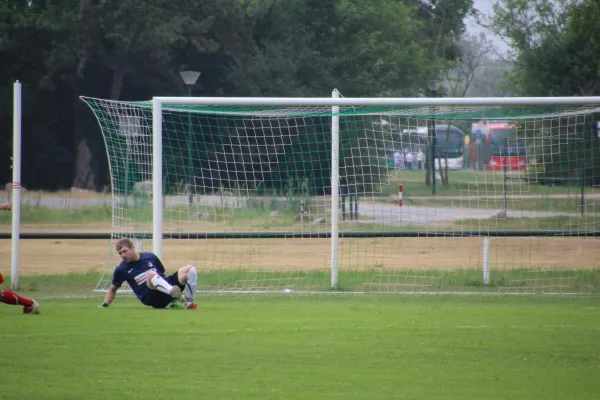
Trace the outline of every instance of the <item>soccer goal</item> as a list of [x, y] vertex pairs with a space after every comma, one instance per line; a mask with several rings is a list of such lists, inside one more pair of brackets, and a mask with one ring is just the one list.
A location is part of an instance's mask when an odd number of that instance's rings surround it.
[[[600, 98], [342, 98], [336, 90], [330, 98], [202, 98], [156, 97], [150, 102], [122, 102], [82, 97], [94, 112], [104, 136], [110, 168], [113, 205], [113, 239], [127, 236], [136, 239], [138, 250], [155, 252], [171, 270], [191, 262], [199, 270], [199, 292], [329, 292], [422, 293], [458, 292], [495, 293], [595, 293], [599, 291], [600, 229]], [[117, 258], [115, 253], [96, 289], [107, 290]]]

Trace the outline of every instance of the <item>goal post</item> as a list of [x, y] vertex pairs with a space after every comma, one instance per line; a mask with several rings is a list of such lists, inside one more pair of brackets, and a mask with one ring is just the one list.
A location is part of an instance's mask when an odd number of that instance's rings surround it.
[[10, 185], [12, 208], [12, 227], [11, 232], [12, 236], [11, 245], [11, 290], [18, 290], [20, 281], [20, 234], [21, 212], [21, 197], [22, 187], [21, 183], [22, 151], [22, 86], [19, 81], [15, 81], [13, 85], [13, 144], [12, 167], [12, 181]]
[[152, 149], [153, 153], [152, 164], [152, 233], [153, 251], [160, 260], [163, 256], [163, 244], [162, 240], [163, 228], [163, 167], [162, 161], [163, 157], [163, 132], [162, 127], [163, 123], [162, 114], [162, 102], [155, 98], [152, 102]]
[[[331, 146], [332, 150], [331, 154], [331, 262], [331, 289], [338, 289], [339, 278], [338, 259], [338, 244], [339, 234], [338, 226], [339, 220], [338, 216], [339, 188], [339, 111], [339, 105], [332, 105], [331, 127], [332, 139]], [[339, 92], [337, 89], [332, 92], [332, 99], [339, 99]]]
[[[343, 98], [336, 89], [330, 98], [248, 98], [156, 97], [150, 102], [123, 102], [83, 98], [96, 115], [104, 137], [110, 166], [113, 200], [113, 237], [127, 236], [152, 241], [152, 250], [173, 268], [188, 262], [197, 265], [203, 282], [199, 291], [320, 291], [337, 290], [355, 292], [514, 292], [572, 293], [597, 291], [599, 217], [600, 145], [595, 126], [600, 114], [600, 97], [538, 98]], [[96, 290], [106, 290], [116, 260], [111, 260]], [[431, 181], [437, 182], [437, 195], [431, 196]], [[398, 186], [403, 185], [403, 202], [398, 202]], [[349, 218], [345, 211], [347, 199], [351, 201]]]

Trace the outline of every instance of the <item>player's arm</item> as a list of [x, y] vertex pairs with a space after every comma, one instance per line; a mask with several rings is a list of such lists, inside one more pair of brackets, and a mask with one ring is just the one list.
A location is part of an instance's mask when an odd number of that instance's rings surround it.
[[111, 284], [105, 296], [104, 301], [101, 307], [108, 307], [114, 299], [116, 295], [118, 289], [122, 284], [124, 282], [124, 278], [122, 276], [122, 271], [118, 266], [113, 273], [113, 279]]
[[9, 202], [5, 202], [7, 203], [0, 203], [0, 210], [4, 210], [9, 211], [12, 209], [12, 204]]
[[103, 301], [102, 307], [108, 307], [112, 302], [116, 296], [117, 291], [118, 287], [113, 284], [111, 284], [104, 298], [104, 303]]

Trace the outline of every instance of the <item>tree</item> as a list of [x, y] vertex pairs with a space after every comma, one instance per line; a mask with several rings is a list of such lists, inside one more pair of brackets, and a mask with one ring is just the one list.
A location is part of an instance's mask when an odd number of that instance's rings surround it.
[[[425, 70], [428, 75], [426, 79], [438, 79], [442, 76], [442, 72], [451, 68], [460, 56], [460, 51], [458, 45], [459, 40], [466, 30], [464, 22], [466, 17], [474, 14], [473, 0], [419, 0], [414, 2], [418, 7], [418, 17], [423, 23], [423, 29], [425, 33], [420, 41], [422, 45], [430, 49], [430, 59]], [[425, 185], [431, 185], [431, 172], [429, 161], [426, 165]], [[447, 162], [445, 173], [440, 166], [439, 170], [442, 174], [442, 181], [444, 185], [449, 183], [447, 166]]]
[[379, 0], [329, 0], [325, 1], [309, 0], [274, 0], [262, 6], [250, 7], [250, 18], [254, 18], [253, 33], [255, 45], [252, 53], [236, 60], [236, 66], [230, 70], [229, 78], [235, 86], [235, 93], [246, 95], [309, 95], [328, 96], [333, 88], [338, 88], [344, 96], [360, 96], [409, 95], [422, 92], [430, 73], [429, 65], [437, 61], [437, 55], [433, 55], [430, 47], [425, 45], [424, 23], [419, 17], [417, 8], [408, 7], [402, 2]]
[[460, 56], [460, 41], [466, 30], [465, 21], [468, 15], [474, 16], [473, 0], [409, 0], [408, 3], [418, 8], [417, 17], [422, 23], [422, 34], [417, 40], [421, 45], [429, 49], [430, 59], [428, 66], [429, 79], [438, 77], [440, 71], [450, 68]]
[[[22, 81], [23, 99], [22, 180], [25, 187], [55, 189], [66, 187], [72, 178], [72, 158], [71, 137], [63, 132], [70, 132], [72, 119], [62, 104], [68, 103], [73, 91], [68, 79], [55, 79], [48, 74], [48, 49], [52, 47], [53, 43], [61, 40], [60, 31], [49, 23], [42, 24], [48, 6], [46, 1], [0, 0], [0, 57], [3, 61], [0, 66], [0, 154], [3, 164], [0, 168], [0, 179], [6, 182], [10, 179], [10, 157], [12, 145], [12, 97], [13, 81], [18, 80]], [[62, 134], [54, 134], [55, 130]]]
[[[77, 97], [83, 95], [94, 97], [133, 100], [147, 99], [155, 95], [183, 95], [185, 88], [176, 72], [184, 66], [203, 71], [196, 91], [206, 95], [228, 95], [329, 96], [334, 87], [347, 96], [418, 96], [423, 94], [427, 79], [447, 61], [452, 50], [434, 51], [432, 35], [437, 34], [437, 48], [452, 49], [454, 38], [464, 30], [463, 15], [470, 0], [419, 1], [353, 0], [213, 0], [168, 2], [164, 0], [135, 1], [61, 0], [0, 0], [0, 83], [0, 141], [10, 143], [12, 81], [19, 78], [24, 84], [24, 135], [23, 162], [37, 167], [23, 169], [23, 183], [31, 188], [62, 189], [75, 185], [99, 188], [109, 183], [105, 148], [95, 119]], [[0, 156], [6, 161], [10, 156], [10, 146], [0, 146]], [[10, 168], [0, 168], [0, 179], [9, 179]]]
[[[487, 25], [510, 43], [514, 49], [515, 64], [511, 74], [511, 89], [517, 94], [527, 96], [591, 96], [600, 94], [600, 29], [596, 26], [600, 13], [600, 4], [595, 0], [572, 0], [559, 3], [549, 0], [502, 0], [495, 3], [493, 19]], [[568, 183], [582, 171], [587, 171], [580, 179], [589, 185], [600, 181], [600, 158], [594, 157], [600, 146], [600, 141], [594, 135], [595, 129], [592, 125], [593, 116], [587, 116], [577, 136], [566, 146], [560, 140], [566, 134], [561, 127], [569, 125], [568, 117], [559, 118], [554, 121], [546, 121], [529, 135], [539, 148], [552, 149], [556, 157], [538, 157], [536, 169], [530, 172], [543, 182]]]
[[[78, 13], [64, 13], [64, 7], [53, 7], [46, 13], [59, 15], [55, 20], [62, 20], [70, 36], [52, 49], [51, 59], [64, 61], [73, 76], [77, 76], [82, 81], [88, 81], [87, 76], [100, 74], [107, 77], [109, 82], [99, 96], [117, 100], [121, 98], [127, 75], [132, 78], [137, 75], [153, 76], [146, 81], [151, 82], [161, 78], [174, 87], [182, 87], [176, 66], [194, 55], [216, 52], [221, 46], [232, 51], [244, 44], [243, 24], [239, 23], [239, 13], [233, 1], [219, 0], [200, 2], [185, 0], [174, 3], [163, 0], [154, 0], [142, 2], [132, 0], [104, 2], [81, 0]], [[93, 159], [88, 147], [89, 138], [84, 134], [76, 138], [77, 159], [74, 186], [86, 183], [86, 187], [96, 180], [92, 170], [94, 164], [86, 161]]]
[[517, 94], [527, 96], [554, 96], [593, 95], [600, 93], [599, 74], [600, 56], [596, 51], [597, 32], [592, 19], [600, 17], [597, 2], [591, 0], [581, 1], [572, 0], [559, 3], [549, 0], [526, 1], [522, 0], [500, 0], [494, 6], [494, 17], [486, 23], [487, 27], [506, 40], [514, 50], [515, 65], [510, 76], [511, 90]]
[[492, 58], [485, 60], [481, 66], [476, 69], [474, 78], [466, 93], [466, 97], [507, 97], [513, 95], [509, 87], [508, 78], [513, 67], [513, 62], [509, 60]]
[[444, 71], [445, 84], [448, 94], [453, 97], [465, 97], [474, 82], [478, 76], [478, 69], [483, 68], [492, 61], [491, 56], [493, 52], [493, 45], [484, 34], [477, 36], [464, 35], [459, 44], [460, 54], [455, 67]]

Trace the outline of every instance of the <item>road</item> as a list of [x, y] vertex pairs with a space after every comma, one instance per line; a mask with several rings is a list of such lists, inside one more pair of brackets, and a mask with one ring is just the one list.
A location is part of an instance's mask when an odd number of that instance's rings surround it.
[[[504, 210], [492, 209], [458, 208], [428, 207], [416, 206], [404, 206], [400, 207], [397, 205], [378, 203], [362, 202], [359, 205], [359, 215], [363, 217], [370, 217], [378, 223], [389, 225], [408, 225], [421, 226], [438, 225], [445, 222], [451, 222], [462, 219], [490, 219], [498, 216]], [[580, 217], [579, 213], [531, 211], [518, 211], [508, 210], [507, 215], [510, 218], [541, 218], [567, 216], [572, 217]]]
[[[21, 203], [25, 205], [53, 208], [69, 208], [111, 205], [113, 201], [110, 199], [87, 199], [65, 198], [36, 198], [34, 199], [22, 199]], [[467, 195], [455, 196], [406, 196], [405, 193], [404, 199], [408, 202], [412, 200], [459, 201], [492, 200], [500, 200], [504, 199], [504, 195], [483, 195], [471, 196]], [[200, 197], [202, 204], [217, 206], [222, 205], [235, 208], [243, 208], [246, 202], [245, 198], [221, 196], [215, 195], [204, 195]], [[540, 199], [538, 200], [555, 199], [580, 199], [580, 194], [526, 195], [528, 194], [518, 195], [506, 195], [507, 199], [511, 200]], [[189, 197], [185, 196], [167, 196], [165, 203], [169, 206], [186, 205]], [[585, 194], [585, 200], [600, 199], [600, 193]], [[418, 209], [425, 208], [429, 210], [436, 209], [429, 207], [412, 207], [416, 213], [423, 214]], [[456, 207], [451, 210], [461, 210]], [[472, 209], [461, 209], [464, 210], [474, 210]], [[540, 213], [534, 212], [537, 216]]]

